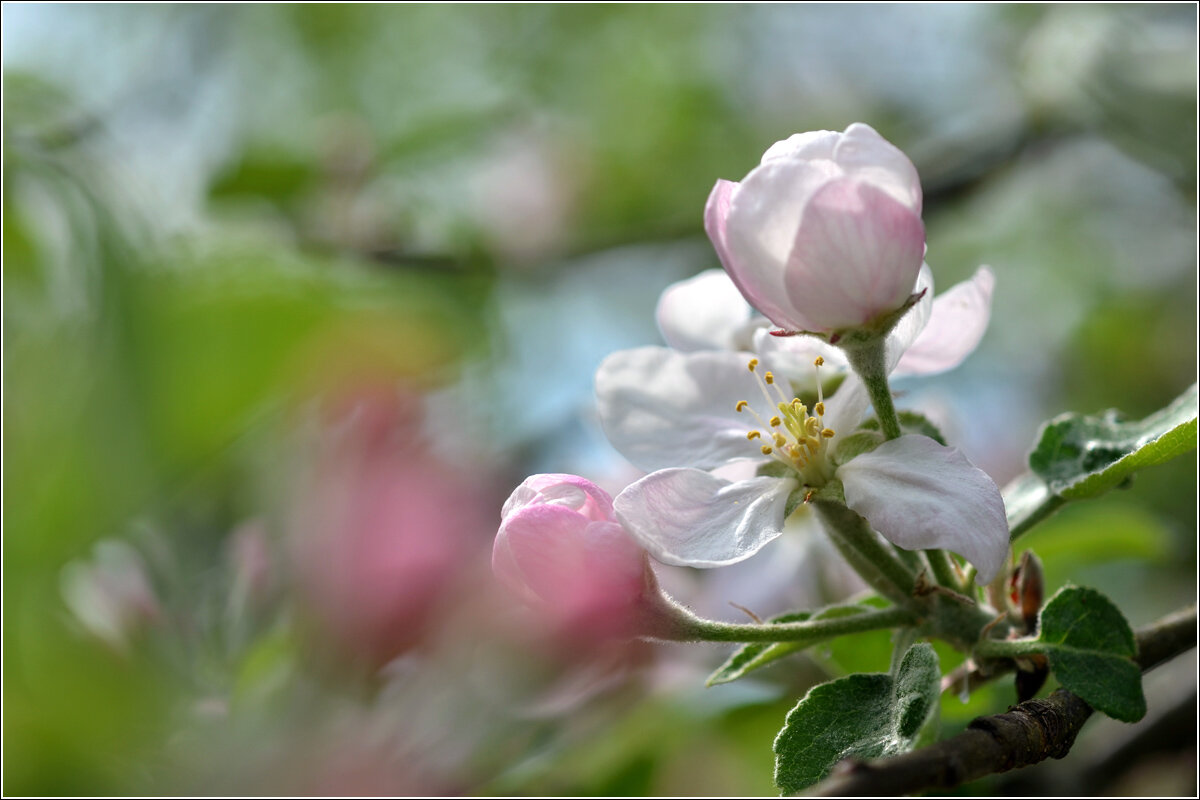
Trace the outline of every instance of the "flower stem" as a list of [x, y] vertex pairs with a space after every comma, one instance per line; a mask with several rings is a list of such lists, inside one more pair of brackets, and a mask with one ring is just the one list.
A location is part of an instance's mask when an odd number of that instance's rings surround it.
[[898, 438], [902, 433], [888, 383], [885, 356], [885, 341], [882, 337], [865, 342], [843, 347], [851, 366], [862, 380], [868, 392], [883, 432], [889, 440]]
[[695, 640], [721, 642], [785, 642], [800, 643], [806, 646], [847, 634], [907, 625], [915, 621], [912, 612], [896, 607], [827, 619], [775, 624], [733, 624], [700, 618], [680, 606], [675, 606], [680, 622], [678, 640]]
[[930, 563], [935, 577], [942, 586], [958, 591], [962, 586], [962, 577], [949, 555], [944, 550], [938, 549], [925, 550], [926, 555]]
[[1003, 640], [995, 639], [984, 639], [977, 643], [974, 650], [975, 655], [986, 658], [998, 658], [1015, 657], [1045, 652], [1044, 642], [1034, 639]]
[[893, 549], [881, 542], [862, 517], [840, 503], [817, 500], [813, 504], [820, 514], [830, 538], [841, 553], [862, 578], [883, 596], [903, 605], [911, 605], [916, 581], [914, 573], [902, 562]]

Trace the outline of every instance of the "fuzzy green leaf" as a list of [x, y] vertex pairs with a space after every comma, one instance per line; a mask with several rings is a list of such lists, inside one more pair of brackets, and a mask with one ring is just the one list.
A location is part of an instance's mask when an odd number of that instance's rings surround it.
[[788, 715], [783, 728], [775, 740], [776, 784], [785, 795], [801, 791], [826, 777], [836, 763], [849, 756], [870, 759], [905, 752], [913, 748], [921, 731], [938, 711], [940, 673], [936, 654], [929, 643], [920, 643], [909, 649], [895, 674], [856, 674], [814, 687]]
[[1120, 721], [1135, 722], [1146, 714], [1146, 703], [1142, 688], [1141, 671], [1133, 659], [1138, 653], [1133, 631], [1117, 607], [1101, 593], [1089, 588], [1067, 586], [1055, 594], [1041, 612], [1038, 641], [1043, 645], [1051, 668], [1061, 684], [1104, 713]]
[[1197, 385], [1193, 385], [1169, 405], [1139, 421], [1123, 421], [1113, 409], [1098, 418], [1067, 413], [1043, 425], [1036, 447], [1029, 457], [1030, 468], [1044, 481], [1051, 492], [1067, 500], [1090, 498], [1102, 494], [1119, 485], [1139, 469], [1161, 463], [1195, 449], [1197, 445]]

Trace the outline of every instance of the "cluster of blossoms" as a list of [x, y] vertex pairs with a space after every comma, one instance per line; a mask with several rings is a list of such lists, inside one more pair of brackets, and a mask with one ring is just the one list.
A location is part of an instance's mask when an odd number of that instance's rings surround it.
[[[919, 432], [900, 428], [887, 387], [887, 375], [929, 375], [955, 367], [976, 347], [987, 325], [994, 276], [987, 268], [935, 298], [926, 254], [918, 172], [905, 155], [866, 124], [853, 124], [843, 133], [809, 132], [776, 143], [742, 182], [717, 181], [705, 210], [705, 227], [723, 266], [668, 288], [658, 303], [657, 321], [668, 346], [616, 351], [601, 364], [595, 379], [598, 410], [605, 433], [619, 452], [648, 474], [611, 500], [592, 484], [572, 476], [536, 476], [526, 481], [506, 506], [492, 564], [505, 583], [551, 604], [579, 603], [583, 586], [603, 590], [603, 603], [584, 603], [594, 611], [644, 596], [645, 553], [666, 564], [716, 568], [746, 559], [782, 533], [785, 519], [807, 501], [836, 504], [861, 516], [873, 531], [903, 550], [942, 548], [960, 555], [976, 568], [979, 583], [990, 582], [1006, 564], [1009, 547], [1003, 500], [994, 482], [960, 453]], [[866, 419], [873, 403], [878, 420]]]

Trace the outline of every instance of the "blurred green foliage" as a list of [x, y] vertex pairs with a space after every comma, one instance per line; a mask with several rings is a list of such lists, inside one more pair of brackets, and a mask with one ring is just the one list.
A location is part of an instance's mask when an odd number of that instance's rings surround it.
[[[4, 330], [4, 791], [15, 794], [88, 794], [296, 788], [256, 760], [272, 749], [318, 750], [358, 723], [374, 747], [391, 734], [350, 689], [316, 673], [285, 604], [258, 620], [231, 613], [227, 549], [235, 526], [256, 514], [276, 519], [293, 453], [288, 436], [313, 398], [363, 380], [390, 380], [431, 392], [472, 374], [486, 390], [470, 399], [479, 414], [525, 401], [495, 387], [528, 384], [512, 358], [521, 325], [502, 331], [497, 297], [537, 300], [536, 288], [569, 271], [604, 285], [605, 270], [587, 271], [588, 255], [635, 243], [703, 242], [702, 205], [715, 179], [744, 176], [768, 144], [794, 132], [867, 120], [912, 155], [925, 180], [930, 261], [943, 288], [989, 262], [999, 277], [992, 328], [983, 348], [958, 376], [930, 382], [950, 393], [975, 380], [961, 404], [985, 463], [1000, 479], [1017, 473], [1042, 418], [1115, 406], [1137, 418], [1164, 404], [1195, 380], [1196, 20], [1188, 7], [1060, 6], [313, 6], [5, 6], [3, 230]], [[514, 794], [771, 794], [771, 741], [797, 696], [832, 673], [886, 670], [892, 647], [886, 633], [859, 636], [774, 665], [748, 687], [698, 688], [725, 654], [705, 650], [670, 692], [634, 678], [573, 713], [534, 722], [503, 706], [442, 719], [465, 755], [446, 768], [458, 782], [410, 787], [413, 791]], [[1020, 542], [1043, 557], [1049, 587], [1085, 582], [1116, 598], [1135, 626], [1195, 597], [1195, 464], [1173, 462], [1140, 476], [1131, 490], [1067, 509]], [[138, 545], [170, 619], [188, 619], [194, 630], [142, 632], [123, 653], [87, 638], [61, 599], [62, 567], [108, 537]], [[474, 469], [520, 478], [547, 440], [511, 429], [447, 446], [472, 456]], [[1011, 688], [996, 683], [963, 704], [944, 696], [945, 730], [1012, 702]], [[563, 377], [593, 365], [536, 364]], [[588, 328], [577, 335], [619, 341], [618, 332]], [[218, 779], [195, 767], [208, 759], [226, 768]], [[363, 784], [331, 781], [325, 791], [354, 791]], [[626, 303], [597, 310], [619, 321]], [[468, 718], [478, 738], [455, 738]]]

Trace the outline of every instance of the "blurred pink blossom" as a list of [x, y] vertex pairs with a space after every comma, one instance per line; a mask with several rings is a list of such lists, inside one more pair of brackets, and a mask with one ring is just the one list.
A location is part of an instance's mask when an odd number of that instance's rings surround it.
[[379, 392], [362, 394], [347, 418], [325, 429], [312, 470], [297, 490], [290, 530], [297, 590], [304, 608], [325, 636], [353, 656], [378, 666], [417, 644], [437, 627], [449, 602], [458, 596], [464, 576], [488, 527], [488, 497], [479, 478], [451, 467], [419, 439], [412, 404], [388, 398]]

